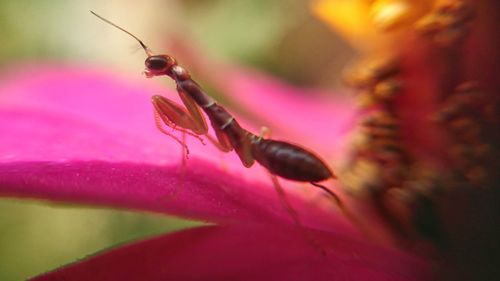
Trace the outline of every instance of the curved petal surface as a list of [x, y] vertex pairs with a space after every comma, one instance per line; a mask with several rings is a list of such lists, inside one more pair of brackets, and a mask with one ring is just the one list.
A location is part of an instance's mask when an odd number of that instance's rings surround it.
[[[152, 110], [148, 101], [150, 93], [161, 92], [162, 88], [136, 80], [90, 69], [58, 66], [25, 68], [20, 72], [4, 76], [0, 88], [0, 126], [2, 133], [0, 140], [0, 196], [31, 197], [72, 202], [115, 206], [170, 213], [182, 216], [218, 222], [237, 221], [284, 221], [289, 217], [281, 206], [265, 172], [257, 166], [246, 170], [232, 152], [221, 160], [221, 153], [210, 145], [204, 146], [194, 139], [187, 142], [192, 154], [185, 167], [181, 166], [180, 147], [176, 142], [158, 132], [152, 121]], [[304, 218], [306, 224], [324, 229], [339, 227], [335, 223], [342, 219], [331, 215], [334, 208], [324, 198], [319, 198], [320, 203], [312, 202], [314, 194], [310, 194], [310, 201], [293, 199], [294, 205]], [[287, 182], [288, 191], [298, 186]]]
[[87, 280], [367, 280], [404, 281], [431, 280], [428, 266], [421, 261], [398, 252], [383, 249], [357, 241], [341, 234], [314, 232], [313, 235], [327, 255], [320, 254], [319, 250], [311, 245], [297, 228], [284, 228], [268, 225], [251, 225], [210, 226], [191, 229], [133, 244], [92, 257], [33, 279], [37, 281], [64, 280], [68, 281]]

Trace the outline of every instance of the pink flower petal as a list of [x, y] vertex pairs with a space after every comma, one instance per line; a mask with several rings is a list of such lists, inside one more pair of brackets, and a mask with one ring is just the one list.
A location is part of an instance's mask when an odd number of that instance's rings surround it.
[[403, 254], [369, 245], [340, 234], [314, 232], [315, 238], [328, 255], [324, 256], [306, 240], [298, 228], [281, 228], [269, 225], [231, 225], [229, 226], [210, 226], [191, 229], [133, 244], [92, 257], [33, 279], [37, 281], [64, 280], [68, 281], [85, 280], [368, 280], [383, 280], [387, 281], [406, 280], [431, 280], [428, 266], [421, 261]]
[[289, 141], [297, 141], [305, 146], [321, 152], [330, 159], [335, 159], [346, 154], [346, 138], [351, 131], [357, 121], [358, 113], [353, 99], [341, 94], [312, 89], [299, 89], [286, 84], [276, 79], [251, 70], [233, 67], [226, 73], [223, 86], [233, 95], [238, 95], [238, 102], [245, 106], [245, 110], [249, 111], [263, 120], [266, 126], [270, 127], [273, 134], [279, 138], [283, 137]]
[[[289, 221], [289, 216], [279, 201], [273, 189], [255, 182], [243, 181], [238, 177], [227, 174], [204, 161], [192, 159], [183, 177], [178, 166], [163, 166], [126, 162], [84, 161], [54, 162], [17, 162], [0, 164], [0, 195], [6, 196], [42, 198], [51, 200], [99, 205], [104, 205], [168, 213], [185, 217], [220, 222], [263, 221], [282, 223]], [[327, 229], [343, 228], [352, 229], [337, 216], [331, 204], [329, 212], [301, 200], [293, 199], [293, 203], [306, 225]], [[177, 192], [177, 197], [168, 196]]]
[[[132, 208], [169, 213], [187, 217], [220, 222], [248, 220], [253, 221], [284, 221], [289, 217], [280, 204], [265, 172], [260, 167], [244, 168], [233, 152], [221, 159], [221, 153], [210, 145], [204, 146], [191, 138], [188, 144], [192, 153], [186, 169], [182, 172], [180, 148], [176, 142], [158, 132], [153, 124], [151, 106], [148, 101], [151, 94], [165, 91], [141, 80], [127, 79], [89, 69], [54, 66], [50, 67], [32, 67], [6, 77], [0, 85], [0, 92], [4, 93], [0, 98], [0, 126], [2, 133], [0, 140], [0, 195], [6, 196], [29, 197]], [[332, 213], [335, 209], [326, 199], [320, 198], [318, 204], [311, 199], [294, 200], [294, 204], [306, 224], [328, 230], [343, 224]], [[176, 193], [179, 188], [183, 189], [173, 200], [167, 200], [166, 196]], [[286, 183], [285, 187], [290, 191], [298, 185]]]
[[[152, 121], [152, 108], [149, 100], [151, 95], [164, 93], [170, 99], [178, 100], [174, 87], [159, 86], [151, 81], [137, 77], [117, 77], [116, 75], [92, 69], [55, 65], [48, 66], [25, 68], [4, 77], [0, 81], [0, 109], [29, 111], [38, 110], [55, 116], [63, 114], [65, 118], [82, 119], [87, 122], [100, 124], [101, 131], [108, 131], [117, 136], [115, 142], [136, 138], [138, 153], [147, 154], [148, 161], [165, 163], [167, 158], [179, 155], [179, 146], [173, 141], [156, 130]], [[337, 146], [342, 143], [342, 139], [351, 128], [355, 119], [356, 112], [351, 101], [341, 98], [313, 98], [307, 94], [313, 90], [300, 90], [286, 85], [278, 81], [250, 71], [234, 70], [227, 84], [236, 101], [262, 116], [272, 124], [273, 134], [301, 144], [323, 154], [330, 152]], [[220, 153], [210, 145], [203, 146], [197, 141], [190, 137], [188, 141], [191, 149], [197, 156], [207, 159], [219, 158]], [[52, 151], [36, 156], [65, 157], [58, 155], [52, 155]], [[70, 158], [76, 150], [60, 152]], [[238, 161], [231, 152], [226, 158]], [[135, 161], [138, 155], [131, 155], [127, 160]], [[96, 151], [91, 157], [100, 156], [100, 151]], [[112, 144], [106, 147], [104, 142], [101, 147], [111, 148]], [[25, 160], [30, 154], [19, 157]], [[159, 77], [154, 81], [163, 81]], [[90, 151], [80, 152], [86, 155]], [[113, 157], [123, 158], [118, 154]]]

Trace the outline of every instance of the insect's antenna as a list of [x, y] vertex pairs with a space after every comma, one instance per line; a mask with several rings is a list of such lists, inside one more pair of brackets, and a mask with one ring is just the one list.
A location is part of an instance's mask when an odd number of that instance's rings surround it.
[[130, 32], [121, 27], [105, 18], [92, 11], [90, 11], [93, 15], [97, 17], [103, 21], [107, 23], [124, 32], [132, 37], [138, 41], [141, 46], [145, 51], [148, 56], [152, 56], [153, 54], [151, 50], [136, 36]]

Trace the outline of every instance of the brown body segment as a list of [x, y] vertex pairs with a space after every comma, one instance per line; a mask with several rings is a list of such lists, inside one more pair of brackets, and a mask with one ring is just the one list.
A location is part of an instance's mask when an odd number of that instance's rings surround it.
[[290, 180], [308, 182], [319, 182], [335, 177], [328, 167], [319, 157], [307, 150], [298, 146], [286, 142], [269, 139], [257, 139], [252, 142], [252, 154], [257, 162], [268, 169], [273, 174]]

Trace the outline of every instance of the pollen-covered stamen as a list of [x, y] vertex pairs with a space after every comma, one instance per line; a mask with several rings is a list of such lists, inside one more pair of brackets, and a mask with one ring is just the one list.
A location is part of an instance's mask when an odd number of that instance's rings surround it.
[[465, 180], [474, 185], [480, 185], [484, 183], [488, 174], [486, 166], [496, 159], [491, 159], [494, 145], [488, 135], [488, 130], [494, 127], [494, 120], [489, 118], [491, 107], [491, 103], [485, 98], [485, 94], [480, 88], [478, 84], [473, 82], [465, 82], [457, 87], [456, 91], [445, 101], [439, 114], [439, 120], [449, 134], [450, 146], [447, 151], [454, 163], [455, 173], [458, 180]]
[[378, 0], [373, 3], [371, 7], [371, 15], [372, 19], [376, 25], [384, 29], [388, 29], [397, 25], [404, 21], [405, 19], [411, 11], [411, 7], [409, 1], [399, 0]]
[[[490, 0], [395, 0], [325, 1], [332, 5], [316, 5], [315, 12], [344, 36], [363, 54], [373, 57], [391, 53], [401, 65], [400, 70], [386, 81], [401, 81], [401, 89], [391, 92], [398, 87], [384, 85], [376, 73], [365, 63], [364, 69], [348, 77], [347, 82], [356, 92], [361, 108], [360, 113], [365, 116], [376, 111], [389, 112], [399, 121], [398, 135], [407, 160], [402, 166], [407, 172], [400, 185], [390, 185], [385, 178], [387, 166], [381, 164], [375, 157], [381, 154], [370, 139], [391, 136], [393, 132], [361, 123], [357, 128], [361, 133], [355, 135], [357, 143], [343, 170], [338, 175], [343, 187], [352, 194], [358, 211], [364, 215], [368, 223], [379, 221], [372, 225], [379, 231], [394, 237], [395, 241], [404, 242], [405, 249], [411, 248], [421, 254], [423, 248], [439, 253], [439, 278], [449, 280], [497, 280], [499, 275], [497, 263], [500, 251], [498, 240], [500, 233], [498, 225], [499, 217], [500, 126], [499, 95], [500, 83], [498, 78], [500, 41], [498, 12], [500, 1]], [[415, 20], [402, 24], [406, 9], [397, 3], [431, 3], [431, 7]], [[382, 23], [395, 23], [393, 31], [375, 24], [377, 19]], [[465, 81], [479, 81], [480, 89]], [[351, 7], [355, 12], [337, 8], [342, 5]], [[370, 13], [375, 4], [379, 4], [379, 12]], [[425, 245], [427, 240], [433, 245]], [[429, 176], [424, 171], [431, 171]], [[392, 151], [394, 155], [402, 155]]]
[[390, 78], [376, 84], [373, 90], [373, 95], [376, 99], [381, 100], [391, 100], [394, 96], [400, 92], [403, 86], [403, 83], [399, 80], [395, 78]]
[[358, 104], [362, 107], [369, 107], [378, 103], [387, 104], [403, 89], [403, 83], [397, 76], [401, 70], [398, 60], [392, 56], [387, 58], [374, 60], [360, 63], [346, 72], [344, 76], [345, 83], [354, 88], [358, 89], [357, 97], [358, 99]]
[[407, 155], [399, 133], [399, 123], [395, 116], [385, 111], [373, 112], [362, 124], [362, 131], [367, 137], [367, 142], [364, 150], [359, 150], [359, 157], [375, 160], [382, 168], [380, 176], [387, 185], [400, 185], [404, 178], [408, 170], [408, 164]]
[[362, 158], [355, 158], [346, 171], [342, 171], [339, 177], [342, 183], [343, 187], [347, 192], [356, 196], [363, 195], [369, 193], [373, 190], [376, 190], [383, 186], [382, 180], [379, 176], [381, 171], [381, 167], [374, 160], [370, 160]]
[[[439, 226], [424, 226], [423, 221], [437, 221], [434, 204], [443, 190], [443, 184], [453, 178], [453, 173], [445, 173], [443, 169], [448, 165], [456, 166], [455, 172], [462, 175], [468, 182], [479, 181], [487, 173], [480, 163], [490, 147], [484, 141], [483, 129], [479, 126], [477, 116], [479, 111], [490, 112], [469, 94], [475, 91], [472, 84], [456, 85], [461, 77], [459, 49], [441, 48], [459, 46], [467, 34], [466, 30], [473, 13], [469, 6], [460, 1], [442, 3], [416, 24], [419, 34], [410, 34], [415, 31], [409, 27], [409, 50], [397, 51], [396, 55], [362, 62], [348, 72], [345, 78], [346, 83], [357, 91], [358, 101], [368, 116], [360, 124], [360, 136], [355, 144], [350, 165], [340, 177], [347, 190], [370, 190], [368, 198], [393, 232], [406, 237], [411, 232], [419, 232], [436, 240], [440, 239]], [[438, 118], [443, 124], [430, 120], [429, 115], [440, 105], [433, 105], [446, 97], [451, 101], [441, 104], [442, 112]], [[464, 94], [450, 96], [449, 88], [455, 88]], [[426, 41], [419, 38], [430, 38], [434, 44], [418, 44]], [[428, 170], [437, 172], [431, 177], [421, 173]], [[408, 201], [399, 202], [402, 193], [406, 199], [414, 198]]]
[[399, 125], [397, 119], [392, 115], [387, 112], [379, 111], [372, 114], [362, 122], [362, 127], [364, 132], [368, 137], [370, 142], [368, 146], [376, 151], [380, 151], [386, 149], [390, 149], [395, 147], [399, 147], [398, 142], [400, 138], [398, 133]]
[[474, 16], [474, 11], [468, 4], [463, 1], [449, 1], [449, 2], [439, 6], [431, 13], [418, 21], [415, 25], [417, 31], [431, 39], [436, 44], [440, 46], [449, 47], [454, 46], [465, 38], [468, 32], [468, 24]]
[[343, 184], [349, 192], [357, 194], [369, 192], [368, 194], [381, 194], [391, 187], [399, 187], [403, 182], [408, 172], [408, 160], [399, 133], [399, 122], [394, 116], [385, 111], [380, 110], [373, 112], [360, 123], [359, 137], [354, 144], [354, 154], [351, 163], [346, 171], [340, 175]]
[[[403, 84], [398, 77], [401, 71], [399, 60], [394, 57], [385, 57], [385, 58], [361, 62], [346, 73], [345, 78], [346, 83], [358, 90], [358, 101], [362, 107], [371, 108], [370, 112], [360, 124], [360, 136], [354, 147], [354, 156], [348, 178], [359, 177], [359, 180], [349, 180], [349, 189], [358, 190], [365, 188], [383, 190], [391, 186], [396, 186], [401, 184], [407, 171], [407, 158], [404, 146], [401, 140], [399, 129], [399, 121], [392, 111], [392, 104], [394, 99], [403, 88]], [[378, 181], [369, 177], [379, 177]], [[372, 182], [377, 182], [376, 187]], [[372, 171], [367, 174], [367, 170]]]
[[399, 132], [399, 121], [396, 116], [392, 111], [392, 105], [394, 97], [402, 90], [402, 83], [398, 77], [401, 69], [397, 59], [393, 57], [361, 63], [356, 70], [351, 72], [347, 79], [355, 87], [359, 90], [358, 98], [361, 99], [365, 107], [371, 106], [375, 108], [361, 123], [361, 134], [363, 134], [362, 142], [358, 142], [355, 148], [355, 154], [357, 159], [365, 159], [373, 162], [373, 164], [382, 167], [379, 176], [386, 185], [397, 185], [401, 182], [406, 170], [406, 153]]
[[398, 0], [377, 0], [371, 2], [370, 9], [370, 17], [375, 26], [384, 31], [389, 31], [401, 27], [403, 27], [420, 17], [425, 11], [429, 9], [431, 4], [430, 1], [420, 0], [422, 1]]
[[381, 81], [398, 74], [401, 71], [398, 59], [394, 57], [383, 57], [385, 58], [380, 58], [357, 62], [356, 64], [349, 68], [347, 70], [344, 74], [344, 82], [349, 86], [358, 89], [370, 88], [374, 86]]

